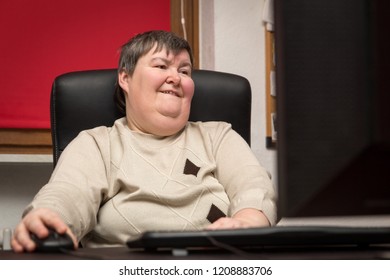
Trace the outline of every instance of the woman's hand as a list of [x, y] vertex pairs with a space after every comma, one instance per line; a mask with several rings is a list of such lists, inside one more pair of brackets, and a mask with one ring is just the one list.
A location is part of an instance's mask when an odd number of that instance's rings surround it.
[[75, 248], [79, 247], [76, 238], [70, 229], [56, 213], [49, 209], [43, 208], [31, 210], [21, 221], [16, 227], [11, 241], [11, 246], [15, 252], [20, 253], [25, 251], [30, 252], [34, 251], [37, 245], [31, 240], [30, 235], [31, 233], [35, 234], [38, 238], [44, 238], [48, 236], [49, 232], [48, 228], [51, 228], [61, 234], [65, 233], [69, 234], [73, 241]]
[[260, 227], [264, 227], [271, 226], [266, 216], [260, 211], [255, 209], [247, 208], [248, 209], [243, 209], [239, 211], [232, 217], [227, 217], [221, 218], [216, 221], [207, 227], [206, 229], [210, 230], [223, 229], [235, 229], [239, 228]]

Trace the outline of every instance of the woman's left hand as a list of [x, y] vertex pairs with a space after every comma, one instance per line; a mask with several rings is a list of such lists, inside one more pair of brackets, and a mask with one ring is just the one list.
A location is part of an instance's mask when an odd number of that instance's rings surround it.
[[210, 230], [223, 229], [235, 229], [239, 228], [260, 227], [264, 227], [271, 226], [266, 216], [260, 211], [256, 209], [246, 208], [248, 209], [243, 209], [239, 211], [232, 217], [224, 217], [219, 219], [207, 227], [206, 229]]

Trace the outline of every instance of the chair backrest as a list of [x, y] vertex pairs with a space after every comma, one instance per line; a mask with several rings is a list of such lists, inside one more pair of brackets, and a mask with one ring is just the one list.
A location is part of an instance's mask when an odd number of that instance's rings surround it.
[[[99, 126], [112, 126], [115, 120], [123, 116], [117, 107], [114, 100], [114, 93], [117, 74], [116, 69], [96, 70], [72, 72], [58, 76], [54, 81], [51, 94], [51, 126], [53, 145], [53, 161], [55, 166], [61, 153], [65, 148], [81, 131]], [[196, 70], [192, 72], [195, 85], [195, 92], [191, 106], [190, 121], [225, 121], [231, 123], [233, 128], [250, 144], [251, 124], [251, 89], [249, 81], [245, 78], [234, 74], [205, 70]]]

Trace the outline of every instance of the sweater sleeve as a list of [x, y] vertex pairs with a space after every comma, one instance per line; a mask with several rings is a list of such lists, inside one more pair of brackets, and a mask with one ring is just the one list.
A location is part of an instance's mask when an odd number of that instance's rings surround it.
[[233, 215], [240, 210], [246, 208], [252, 208], [260, 210], [265, 214], [272, 225], [276, 224], [276, 192], [271, 180], [266, 170], [262, 167], [245, 140], [236, 132], [232, 129], [230, 125], [225, 124], [220, 126], [217, 130], [213, 140], [214, 150], [217, 166], [217, 171], [215, 175], [224, 187], [230, 200], [229, 216]]
[[[48, 183], [39, 191], [30, 205], [27, 209], [38, 208], [48, 208], [58, 213], [73, 231], [79, 240], [90, 230], [95, 226], [97, 212], [102, 202], [106, 199], [108, 191], [108, 181], [107, 177], [109, 170], [109, 163], [105, 162], [109, 151], [105, 139], [104, 141], [107, 128], [98, 128], [99, 132], [95, 131], [89, 131], [81, 132], [67, 147], [62, 154]], [[96, 138], [94, 134], [99, 135]]]

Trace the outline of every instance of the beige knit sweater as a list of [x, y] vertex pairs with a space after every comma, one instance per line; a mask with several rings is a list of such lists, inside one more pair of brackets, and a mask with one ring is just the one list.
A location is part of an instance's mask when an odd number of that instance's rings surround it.
[[260, 165], [247, 144], [226, 122], [191, 122], [178, 134], [168, 137], [158, 137], [131, 131], [126, 124], [126, 119], [122, 118], [116, 121], [113, 127], [99, 127], [83, 132], [71, 142], [61, 156], [49, 182], [38, 193], [28, 209], [39, 207], [48, 207], [59, 213], [86, 247], [117, 245], [123, 245], [129, 237], [147, 230], [200, 230], [220, 217], [226, 215], [230, 216], [244, 208], [255, 208], [263, 211], [273, 225], [276, 221], [275, 192], [267, 173]]

